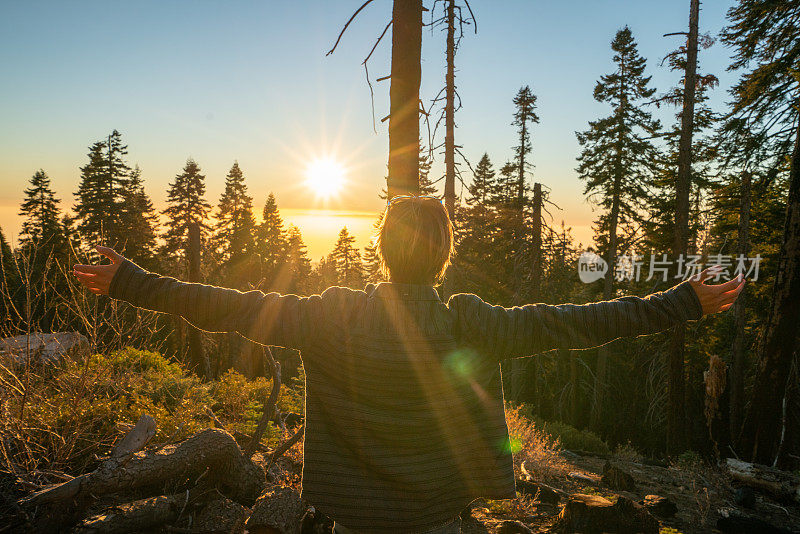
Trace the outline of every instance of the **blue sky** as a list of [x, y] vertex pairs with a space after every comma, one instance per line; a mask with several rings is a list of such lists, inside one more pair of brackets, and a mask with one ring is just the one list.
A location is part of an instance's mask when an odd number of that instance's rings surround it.
[[[234, 160], [240, 162], [258, 210], [271, 190], [286, 213], [319, 208], [368, 213], [354, 231], [362, 244], [368, 239], [369, 218], [383, 206], [377, 196], [384, 179], [388, 148], [386, 122], [373, 132], [369, 93], [361, 62], [391, 15], [391, 0], [374, 0], [350, 27], [334, 55], [325, 57], [342, 26], [363, 0], [229, 1], [45, 2], [3, 0], [0, 5], [0, 224], [13, 237], [20, 223], [16, 214], [28, 178], [41, 167], [51, 176], [63, 207], [71, 206], [88, 145], [118, 128], [129, 146], [129, 160], [141, 166], [147, 189], [158, 207], [163, 207], [168, 184], [190, 156], [205, 170], [209, 200], [215, 204], [224, 187], [224, 177]], [[515, 140], [512, 98], [521, 85], [530, 85], [537, 97], [540, 122], [533, 131], [534, 178], [552, 189], [551, 199], [564, 210], [553, 212], [557, 223], [563, 218], [586, 243], [594, 215], [574, 171], [578, 147], [574, 132], [609, 111], [591, 98], [596, 79], [612, 70], [610, 44], [616, 30], [629, 24], [659, 91], [664, 91], [680, 77], [657, 64], [681, 39], [661, 35], [687, 29], [688, 1], [607, 1], [471, 0], [478, 22], [478, 34], [466, 33], [457, 58], [457, 84], [464, 106], [457, 116], [457, 140], [473, 163], [486, 151], [497, 167], [510, 157]], [[344, 194], [323, 204], [302, 184], [306, 163], [321, 155], [332, 155], [347, 167], [349, 184]], [[422, 99], [428, 103], [443, 85], [444, 33], [424, 29]], [[701, 67], [722, 79], [710, 100], [721, 111], [734, 75], [725, 72], [730, 52], [719, 43], [700, 53]], [[315, 226], [306, 218], [298, 220], [316, 259], [335, 239], [339, 229], [335, 219]], [[701, 32], [719, 33], [731, 0], [702, 3]], [[389, 74], [390, 41], [388, 34], [369, 62], [373, 78]], [[388, 81], [374, 83], [376, 118], [388, 113]], [[673, 109], [655, 110], [665, 122], [672, 120]], [[437, 178], [443, 170], [437, 163], [432, 172]]]

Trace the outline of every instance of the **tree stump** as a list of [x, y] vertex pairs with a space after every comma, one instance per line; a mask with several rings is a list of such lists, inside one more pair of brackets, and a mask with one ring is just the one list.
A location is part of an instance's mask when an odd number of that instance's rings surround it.
[[261, 496], [254, 505], [252, 512], [246, 524], [248, 530], [260, 529], [259, 532], [274, 532], [278, 534], [299, 534], [303, 516], [306, 510], [306, 506], [296, 491], [288, 487], [276, 487]]
[[576, 494], [571, 497], [560, 514], [554, 526], [554, 532], [571, 533], [579, 532], [585, 534], [615, 533], [624, 534], [634, 533], [653, 534], [659, 534], [659, 522], [641, 506], [624, 497], [620, 496], [615, 504], [602, 497], [591, 495]]

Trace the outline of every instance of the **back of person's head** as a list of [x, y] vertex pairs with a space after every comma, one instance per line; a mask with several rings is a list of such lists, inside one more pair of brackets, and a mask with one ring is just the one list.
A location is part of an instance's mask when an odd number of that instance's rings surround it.
[[441, 201], [433, 197], [407, 196], [398, 196], [391, 200], [384, 213], [379, 226], [377, 238], [377, 249], [383, 273], [391, 282], [432, 285], [441, 283], [453, 252], [453, 228], [447, 212]]

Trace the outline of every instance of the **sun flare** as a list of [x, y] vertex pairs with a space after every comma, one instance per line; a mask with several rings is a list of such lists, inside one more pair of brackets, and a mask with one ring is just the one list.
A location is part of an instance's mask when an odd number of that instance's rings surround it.
[[306, 185], [319, 197], [328, 198], [338, 193], [344, 184], [345, 170], [341, 164], [332, 158], [319, 158], [309, 163], [306, 172]]

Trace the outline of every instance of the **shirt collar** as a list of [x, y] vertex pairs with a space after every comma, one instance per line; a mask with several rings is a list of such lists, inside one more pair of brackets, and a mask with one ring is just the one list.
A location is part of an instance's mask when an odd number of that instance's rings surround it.
[[430, 285], [381, 282], [376, 285], [370, 284], [367, 288], [367, 293], [373, 296], [380, 298], [396, 300], [429, 301], [439, 301], [440, 298], [436, 289]]

